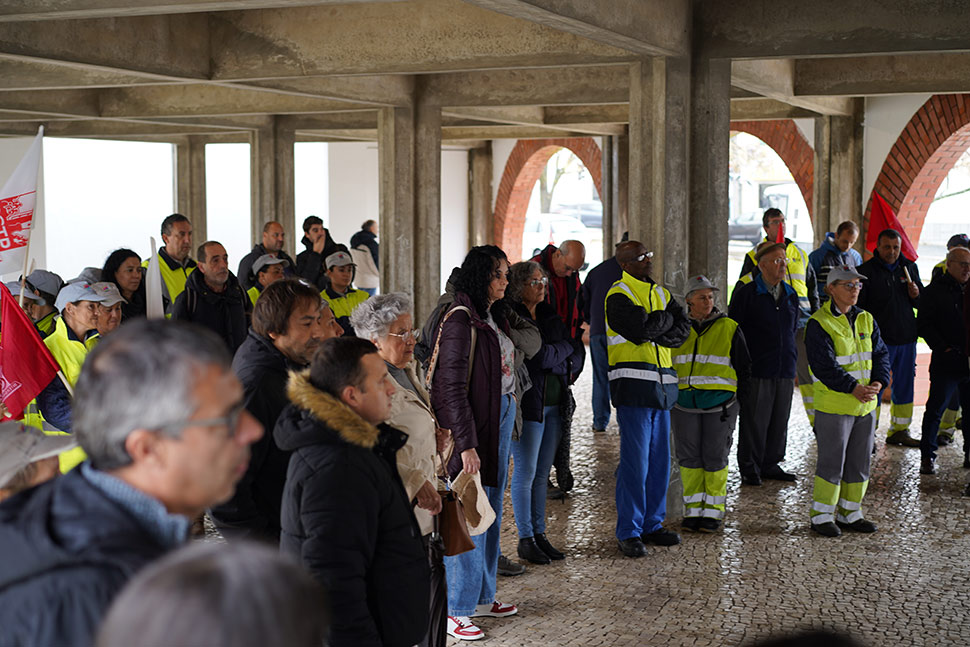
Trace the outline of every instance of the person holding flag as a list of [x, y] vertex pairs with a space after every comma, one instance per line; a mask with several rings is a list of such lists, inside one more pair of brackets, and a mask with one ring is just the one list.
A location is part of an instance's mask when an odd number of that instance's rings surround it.
[[[814, 397], [811, 373], [809, 369], [805, 344], [805, 327], [809, 318], [819, 308], [819, 299], [815, 269], [809, 261], [809, 255], [785, 235], [785, 216], [778, 208], [768, 208], [763, 215], [763, 227], [766, 233], [764, 241], [784, 244], [787, 263], [783, 281], [793, 288], [798, 298], [799, 306], [799, 319], [795, 339], [797, 352], [796, 375], [799, 389], [810, 424], [814, 424]], [[757, 247], [746, 254], [739, 277], [739, 284], [750, 283], [759, 272], [758, 263], [756, 259]]]
[[[916, 252], [904, 231], [890, 226], [899, 223], [888, 204], [878, 195], [874, 195], [866, 247], [873, 251], [874, 256], [857, 268], [866, 279], [858, 299], [858, 306], [871, 313], [879, 327], [889, 351], [891, 370], [891, 421], [886, 440], [887, 444], [919, 448], [920, 441], [908, 434], [913, 415], [914, 383], [916, 366], [917, 319], [915, 314], [923, 288], [916, 263]], [[886, 386], [884, 383], [877, 402], [881, 403]], [[876, 424], [878, 428], [880, 407], [876, 406]]]

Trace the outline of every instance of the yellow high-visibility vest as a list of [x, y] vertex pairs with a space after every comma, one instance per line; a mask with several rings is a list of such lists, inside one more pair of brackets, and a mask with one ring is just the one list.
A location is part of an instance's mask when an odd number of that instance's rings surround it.
[[[810, 317], [819, 323], [832, 340], [837, 362], [842, 368], [864, 386], [870, 384], [872, 364], [872, 335], [875, 321], [869, 312], [861, 310], [855, 319], [854, 330], [849, 324], [847, 316], [836, 316], [831, 312], [835, 302], [830, 301]], [[813, 383], [815, 410], [839, 415], [863, 416], [876, 409], [877, 403], [875, 399], [866, 403], [861, 402], [849, 393], [838, 392], [830, 389], [816, 378]]]
[[[799, 307], [807, 314], [811, 311], [811, 304], [808, 296], [807, 275], [809, 262], [808, 255], [797, 246], [793, 241], [786, 246], [786, 255], [788, 262], [784, 281], [794, 289], [799, 300]], [[755, 248], [746, 254], [757, 266], [755, 259]], [[741, 277], [743, 283], [745, 277]]]
[[684, 390], [691, 388], [706, 390], [716, 390], [737, 393], [737, 375], [732, 365], [730, 356], [733, 339], [738, 326], [737, 322], [727, 317], [720, 317], [712, 323], [699, 335], [692, 325], [687, 342], [674, 351], [672, 361], [678, 376], [679, 389]]

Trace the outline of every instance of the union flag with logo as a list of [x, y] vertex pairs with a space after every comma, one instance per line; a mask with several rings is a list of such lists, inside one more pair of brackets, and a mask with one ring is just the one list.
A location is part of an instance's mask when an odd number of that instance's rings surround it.
[[26, 253], [36, 201], [39, 171], [42, 154], [43, 126], [41, 127], [30, 147], [12, 174], [0, 190], [0, 274], [8, 274], [22, 271], [26, 258]]
[[0, 283], [0, 326], [2, 330], [0, 337], [0, 398], [13, 418], [20, 419], [26, 406], [58, 375], [59, 366], [40, 337], [35, 327], [4, 284]]

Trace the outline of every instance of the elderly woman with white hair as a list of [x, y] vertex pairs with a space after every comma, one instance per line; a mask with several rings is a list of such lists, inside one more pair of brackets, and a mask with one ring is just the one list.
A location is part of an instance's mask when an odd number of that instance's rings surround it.
[[413, 328], [412, 303], [408, 295], [398, 292], [370, 298], [359, 305], [350, 315], [350, 321], [357, 337], [370, 340], [375, 344], [390, 373], [399, 387], [392, 396], [391, 412], [385, 423], [408, 434], [407, 444], [397, 453], [397, 466], [408, 496], [415, 503], [414, 512], [422, 533], [432, 571], [430, 631], [421, 646], [436, 647], [446, 645], [446, 588], [442, 548], [433, 544], [434, 518], [441, 510], [441, 499], [436, 486], [436, 453], [449, 444], [449, 431], [439, 429], [431, 407], [429, 396], [417, 375], [414, 349], [419, 331]]

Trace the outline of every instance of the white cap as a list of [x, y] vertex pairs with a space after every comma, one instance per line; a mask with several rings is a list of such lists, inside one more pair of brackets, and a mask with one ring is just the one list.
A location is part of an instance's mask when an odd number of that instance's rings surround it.
[[54, 306], [58, 312], [63, 312], [65, 306], [69, 303], [81, 301], [104, 302], [109, 298], [102, 293], [97, 291], [87, 282], [77, 282], [65, 285], [60, 291], [57, 296]]
[[8, 421], [0, 424], [0, 488], [4, 487], [18, 472], [31, 463], [60, 454], [77, 446], [74, 435], [65, 435], [49, 436], [36, 429], [17, 422]]

